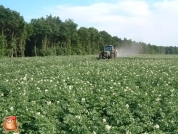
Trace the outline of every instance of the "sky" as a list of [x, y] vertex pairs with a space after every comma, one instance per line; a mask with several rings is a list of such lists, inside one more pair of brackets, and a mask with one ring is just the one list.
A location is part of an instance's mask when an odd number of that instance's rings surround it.
[[44, 17], [48, 15], [57, 16], [63, 21], [69, 19], [73, 19], [74, 23], [78, 24], [78, 28], [83, 27], [93, 27], [100, 31], [104, 31], [108, 32], [111, 36], [116, 36], [122, 39], [126, 38], [138, 42], [150, 43], [151, 45], [164, 46], [178, 46], [178, 0], [0, 0], [0, 5], [2, 5], [6, 8], [19, 12], [21, 16], [23, 16], [25, 21], [29, 22], [33, 19]]

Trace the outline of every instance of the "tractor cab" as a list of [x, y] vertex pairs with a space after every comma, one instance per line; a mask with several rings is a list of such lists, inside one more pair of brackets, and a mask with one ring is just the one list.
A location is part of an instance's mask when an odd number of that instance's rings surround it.
[[104, 46], [104, 51], [109, 51], [109, 52], [114, 50], [113, 46], [111, 45], [106, 45], [108, 46]]

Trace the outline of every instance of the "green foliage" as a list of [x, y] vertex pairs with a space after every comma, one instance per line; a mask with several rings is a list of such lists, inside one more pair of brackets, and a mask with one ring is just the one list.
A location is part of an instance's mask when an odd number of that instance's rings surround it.
[[6, 51], [5, 46], [6, 48], [5, 44], [5, 40], [6, 42], [5, 37], [4, 35], [0, 35], [0, 57], [6, 56], [5, 55], [5, 49]]
[[43, 17], [35, 19], [31, 19], [31, 23], [26, 23], [23, 17], [17, 12], [4, 7], [5, 6], [0, 5], [0, 56], [17, 57], [31, 56], [68, 55], [87, 55], [99, 53], [102, 50], [104, 45], [113, 45], [119, 49], [128, 48], [132, 50], [136, 48], [139, 54], [178, 54], [178, 47], [162, 47], [141, 42], [136, 42], [126, 38], [121, 39], [116, 36], [112, 36], [106, 31], [99, 31], [93, 27], [85, 28], [87, 27], [82, 27], [78, 28], [78, 24], [77, 24], [70, 19], [68, 19], [63, 22], [59, 17], [50, 15]]
[[178, 56], [172, 55], [173, 56], [160, 55], [139, 55], [135, 57], [125, 57], [108, 60], [97, 60], [95, 56], [66, 56], [23, 58], [16, 58], [12, 59], [4, 58], [0, 59], [0, 99], [1, 105], [0, 109], [0, 119], [12, 115], [16, 115], [18, 120], [20, 133], [43, 134], [49, 133], [58, 134], [66, 134], [73, 133], [77, 134], [86, 133], [90, 134], [95, 133], [122, 133], [153, 133], [157, 134], [168, 133], [178, 133], [178, 106], [177, 108], [178, 100], [178, 62], [177, 64]]
[[2, 42], [6, 42], [6, 45], [3, 45], [3, 53], [0, 55], [4, 55], [4, 51], [6, 51], [6, 56], [11, 56], [11, 57], [15, 56], [17, 57], [19, 53], [22, 55], [25, 47], [23, 46], [25, 45], [24, 42], [22, 43], [22, 38], [23, 40], [23, 41], [27, 39], [22, 37], [24, 37], [26, 29], [24, 20], [22, 16], [17, 12], [9, 9], [10, 8], [4, 8], [4, 7], [0, 5], [0, 27], [1, 39], [0, 37], [1, 46], [2, 48]]

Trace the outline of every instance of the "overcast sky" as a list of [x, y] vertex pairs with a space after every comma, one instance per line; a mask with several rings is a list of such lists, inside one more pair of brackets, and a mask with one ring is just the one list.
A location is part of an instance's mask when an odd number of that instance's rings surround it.
[[45, 17], [48, 15], [59, 16], [62, 21], [70, 18], [76, 23], [78, 24], [78, 28], [82, 27], [94, 27], [100, 31], [104, 30], [113, 36], [116, 36], [122, 39], [126, 38], [138, 42], [142, 42], [149, 43], [153, 45], [162, 46], [178, 46], [178, 0], [0, 0], [0, 4], [2, 4], [5, 8], [9, 8], [18, 12], [23, 16], [26, 22], [30, 22], [31, 19], [36, 18]]

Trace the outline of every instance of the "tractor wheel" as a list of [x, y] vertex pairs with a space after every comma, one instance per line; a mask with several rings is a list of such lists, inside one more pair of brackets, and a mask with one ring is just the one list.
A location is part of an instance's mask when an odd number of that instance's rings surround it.
[[102, 59], [102, 54], [99, 54], [99, 59]]
[[117, 52], [114, 53], [114, 58], [117, 58]]
[[110, 58], [114, 58], [114, 54], [111, 54]]

